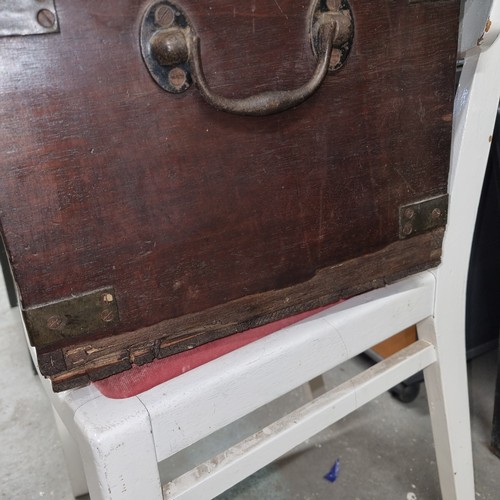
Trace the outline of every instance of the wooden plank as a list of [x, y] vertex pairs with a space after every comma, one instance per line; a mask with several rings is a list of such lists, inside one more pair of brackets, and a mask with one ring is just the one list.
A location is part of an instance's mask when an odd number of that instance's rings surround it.
[[376, 352], [380, 357], [384, 358], [388, 357], [414, 342], [417, 340], [417, 336], [416, 327], [412, 326], [413, 327], [408, 328], [394, 336], [388, 339], [383, 342], [373, 346], [372, 350]]
[[[103, 379], [116, 372], [131, 366], [137, 353], [153, 357], [162, 357], [194, 347], [223, 336], [264, 324], [306, 310], [358, 294], [394, 281], [409, 271], [419, 271], [438, 264], [443, 230], [439, 230], [391, 245], [382, 252], [319, 272], [312, 280], [301, 285], [257, 296], [252, 296], [194, 315], [171, 320], [158, 325], [106, 339], [87, 342], [62, 349], [64, 368], [50, 361], [61, 357], [60, 350], [39, 358], [40, 370], [50, 376], [55, 390], [64, 390], [87, 383], [91, 380]], [[365, 282], [368, 267], [372, 273], [370, 281]], [[379, 270], [377, 275], [372, 274], [375, 269]], [[250, 313], [254, 318], [248, 320]], [[54, 367], [60, 370], [56, 374]], [[414, 243], [419, 238], [419, 244]]]

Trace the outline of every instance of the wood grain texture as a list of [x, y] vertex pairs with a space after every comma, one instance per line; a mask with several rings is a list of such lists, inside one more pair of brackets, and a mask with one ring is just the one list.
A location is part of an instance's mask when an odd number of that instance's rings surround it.
[[[199, 313], [165, 321], [157, 325], [113, 337], [75, 345], [62, 349], [66, 369], [54, 374], [52, 359], [47, 359], [43, 367], [39, 356], [40, 369], [50, 375], [55, 391], [61, 391], [107, 377], [124, 369], [132, 363], [139, 364], [194, 348], [204, 343], [310, 309], [335, 302], [387, 284], [409, 274], [418, 272], [438, 265], [441, 253], [443, 230], [439, 229], [433, 232], [390, 245], [382, 251], [321, 270], [315, 277], [305, 283], [255, 296], [251, 296]], [[60, 350], [53, 353], [57, 361]], [[405, 260], [401, 261], [401, 254], [405, 255]]]
[[[450, 143], [458, 12], [458, 2], [351, 2], [356, 28], [354, 47], [345, 68], [327, 78], [317, 94], [296, 109], [269, 117], [236, 117], [211, 109], [193, 88], [181, 95], [168, 95], [153, 82], [142, 61], [138, 44], [141, 15], [148, 4], [135, 0], [73, 2], [60, 0], [57, 4], [61, 33], [47, 36], [0, 38], [0, 149], [0, 223], [24, 309], [113, 285], [121, 320], [106, 331], [91, 331], [78, 344], [60, 342], [40, 351], [40, 363], [55, 377], [55, 366], [100, 377], [110, 371], [138, 363], [321, 304], [352, 291], [361, 291], [384, 284], [384, 275], [401, 275], [437, 263], [436, 249], [430, 250], [431, 234], [399, 242], [398, 207], [446, 192]], [[307, 80], [316, 64], [307, 37], [307, 1], [251, 2], [184, 0], [181, 5], [200, 33], [205, 71], [213, 90], [230, 97], [243, 97], [260, 91], [293, 88]], [[364, 272], [353, 277], [338, 271], [328, 293], [315, 285], [323, 270], [340, 269], [349, 260]], [[80, 356], [79, 345], [119, 346], [102, 357]], [[384, 273], [370, 256], [386, 253], [397, 262]], [[294, 296], [294, 307], [257, 297]]]
[[372, 350], [382, 358], [386, 358], [417, 341], [418, 340], [416, 328], [414, 325], [413, 327], [408, 328], [392, 337], [374, 346], [373, 346]]

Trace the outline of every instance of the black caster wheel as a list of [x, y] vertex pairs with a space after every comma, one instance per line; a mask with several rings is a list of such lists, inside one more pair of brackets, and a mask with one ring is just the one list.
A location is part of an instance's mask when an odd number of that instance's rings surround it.
[[409, 403], [415, 400], [419, 394], [420, 390], [420, 383], [416, 383], [410, 384], [401, 383], [391, 389], [391, 394], [403, 403]]

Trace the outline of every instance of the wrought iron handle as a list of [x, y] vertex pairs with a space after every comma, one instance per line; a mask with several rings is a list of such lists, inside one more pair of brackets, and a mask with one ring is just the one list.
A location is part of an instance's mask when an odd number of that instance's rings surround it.
[[[318, 57], [318, 63], [309, 81], [300, 87], [290, 90], [268, 91], [244, 98], [230, 98], [218, 95], [209, 87], [204, 73], [200, 47], [200, 40], [184, 13], [168, 1], [162, 1], [147, 12], [144, 19], [141, 35], [141, 43], [144, 59], [153, 77], [159, 85], [169, 92], [178, 93], [185, 91], [194, 80], [200, 93], [207, 103], [219, 110], [239, 115], [262, 116], [273, 114], [295, 107], [314, 94], [321, 85], [328, 71], [337, 69], [345, 62], [351, 46], [354, 32], [351, 11], [346, 1], [338, 2], [336, 10], [332, 11], [319, 9], [322, 3], [318, 2], [312, 15], [310, 33], [312, 46]], [[169, 26], [158, 29], [158, 18], [165, 19], [171, 19]]]
[[253, 116], [264, 116], [280, 112], [299, 105], [314, 93], [320, 86], [328, 72], [334, 39], [338, 30], [338, 23], [324, 23], [319, 29], [320, 46], [322, 52], [319, 56], [318, 64], [310, 80], [298, 88], [292, 90], [268, 91], [241, 99], [229, 98], [215, 94], [210, 88], [206, 80], [203, 69], [200, 50], [200, 40], [197, 36], [193, 39], [191, 55], [191, 66], [192, 76], [202, 97], [215, 108], [233, 114]]

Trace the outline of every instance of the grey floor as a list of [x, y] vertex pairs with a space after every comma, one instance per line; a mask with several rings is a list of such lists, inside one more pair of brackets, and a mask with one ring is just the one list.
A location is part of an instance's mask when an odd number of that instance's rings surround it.
[[[220, 496], [219, 500], [311, 499], [374, 500], [436, 500], [440, 498], [425, 390], [423, 388], [416, 401], [406, 405], [385, 394], [302, 445], [277, 462]], [[38, 379], [33, 373], [20, 325], [18, 311], [9, 307], [2, 280], [0, 287], [0, 498], [22, 500], [45, 498], [68, 500], [73, 498], [66, 473], [64, 459], [55, 429], [50, 408]], [[476, 483], [476, 499], [500, 500], [500, 461], [488, 451], [497, 352], [491, 352], [474, 360], [469, 366]], [[161, 465], [164, 480], [186, 470], [200, 458], [207, 458], [224, 446], [238, 441], [261, 425], [272, 421], [310, 398], [309, 387], [303, 387], [285, 396], [274, 404], [259, 410], [243, 420]], [[359, 357], [325, 375], [326, 386], [331, 387], [364, 368], [366, 361]], [[322, 478], [339, 458], [340, 472], [336, 482], [331, 483]]]

